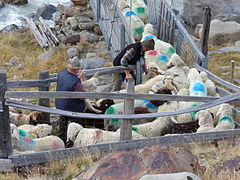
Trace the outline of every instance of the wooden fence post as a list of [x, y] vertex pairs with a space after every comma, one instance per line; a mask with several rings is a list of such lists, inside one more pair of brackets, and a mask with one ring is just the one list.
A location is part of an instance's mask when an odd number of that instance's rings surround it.
[[[131, 140], [132, 138], [132, 134], [131, 119], [125, 119], [127, 120], [122, 120], [120, 132], [120, 141], [127, 140]], [[124, 103], [124, 114], [133, 114], [134, 112], [134, 100], [125, 100]], [[133, 77], [132, 79], [128, 80], [127, 85], [127, 93], [134, 93], [134, 85], [135, 83]]]
[[142, 59], [138, 59], [140, 60], [137, 60], [136, 67], [136, 85], [141, 84], [142, 80]]
[[[41, 80], [48, 79], [49, 77], [49, 72], [47, 71], [41, 71], [43, 72], [39, 72], [38, 75], [38, 79]], [[50, 101], [51, 100], [47, 99], [43, 98], [45, 99], [39, 99], [39, 105], [41, 106], [50, 107]], [[42, 122], [49, 124], [50, 124], [50, 114], [46, 113], [43, 114], [44, 118], [43, 117], [44, 121]], [[39, 91], [49, 91], [49, 86], [47, 87], [39, 87]]]
[[8, 106], [5, 105], [5, 97], [4, 99], [5, 92], [7, 89], [6, 71], [0, 71], [0, 106], [2, 107], [2, 111], [0, 111], [0, 158], [8, 158], [8, 156], [12, 154], [12, 147], [10, 129], [10, 123], [9, 114], [9, 110]]
[[[205, 7], [204, 10], [204, 17], [203, 22], [202, 33], [200, 39], [200, 48], [203, 54], [207, 57], [208, 53], [208, 44], [209, 34], [211, 19], [211, 8], [209, 7]], [[208, 65], [207, 60], [208, 59], [204, 59], [204, 61], [207, 61], [205, 62], [200, 62], [202, 67], [205, 67], [203, 68], [207, 69], [207, 63]]]
[[101, 13], [101, 7], [100, 0], [97, 0], [97, 6], [96, 19], [98, 23], [101, 15], [100, 11]]
[[231, 60], [231, 82], [234, 83], [234, 77], [235, 65], [235, 61], [233, 60]]

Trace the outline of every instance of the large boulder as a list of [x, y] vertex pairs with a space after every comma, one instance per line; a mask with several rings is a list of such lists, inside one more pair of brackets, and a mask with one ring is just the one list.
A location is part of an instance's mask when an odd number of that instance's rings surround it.
[[4, 4], [2, 0], [0, 0], [0, 8], [3, 8], [4, 6]]
[[180, 14], [185, 21], [190, 24], [194, 27], [199, 23], [202, 23], [203, 12], [202, 8], [208, 6], [210, 6], [212, 10], [212, 18], [215, 19], [219, 19], [225, 21], [236, 21], [240, 23], [240, 11], [239, 0], [230, 0], [232, 1], [226, 0], [177, 0], [171, 1], [173, 0], [167, 0], [171, 6], [181, 12], [180, 13]]
[[48, 4], [49, 5], [44, 5], [38, 8], [35, 16], [35, 19], [37, 19], [41, 16], [43, 19], [47, 19], [50, 20], [55, 12], [57, 11], [57, 8], [55, 6]]
[[223, 163], [223, 165], [219, 166], [214, 170], [214, 174], [217, 176], [219, 176], [223, 178], [220, 179], [224, 179], [223, 177], [227, 177], [226, 178], [230, 176], [231, 174], [232, 176], [240, 173], [240, 158], [238, 158], [234, 160], [228, 160]]
[[[240, 39], [240, 24], [234, 21], [228, 21], [224, 22], [220, 20], [216, 19], [212, 20], [211, 22], [209, 36], [209, 44], [214, 45], [220, 45], [226, 43], [232, 42], [233, 43], [238, 40]], [[200, 29], [199, 32], [199, 36], [201, 36], [202, 29]]]
[[88, 4], [88, 0], [71, 0], [74, 4], [75, 5], [79, 5], [84, 6]]
[[28, 0], [2, 0], [4, 3], [9, 4], [19, 5], [23, 5], [28, 3]]
[[190, 151], [185, 148], [175, 148], [164, 146], [154, 146], [145, 148], [138, 151], [136, 150], [123, 152], [113, 153], [108, 155], [94, 164], [87, 170], [73, 180], [84, 179], [84, 180], [91, 179], [106, 179], [110, 180], [121, 179], [126, 179], [130, 180], [134, 179], [138, 179], [147, 174], [159, 174], [183, 172], [190, 172], [200, 174], [204, 173], [202, 169], [195, 158]]
[[12, 25], [9, 25], [3, 28], [0, 32], [1, 33], [8, 33], [14, 30], [18, 30], [20, 28], [16, 25], [14, 24], [10, 24]]

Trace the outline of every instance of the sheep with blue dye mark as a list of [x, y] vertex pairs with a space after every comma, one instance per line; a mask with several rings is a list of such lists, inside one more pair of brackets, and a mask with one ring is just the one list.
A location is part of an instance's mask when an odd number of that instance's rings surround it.
[[207, 73], [205, 71], [201, 71], [200, 73], [200, 77], [201, 77], [203, 83], [205, 84], [207, 91], [208, 96], [217, 96], [218, 98], [219, 94], [217, 93], [217, 89], [216, 86], [213, 81], [209, 79]]
[[[114, 142], [119, 141], [120, 137], [120, 131], [115, 132], [109, 131], [105, 131], [100, 129], [84, 128], [79, 124], [77, 123], [71, 123], [68, 125], [67, 136], [67, 142], [72, 141], [74, 147], [78, 147], [92, 145], [106, 143]], [[143, 136], [137, 133], [132, 133], [132, 139], [140, 139], [144, 138]]]
[[64, 143], [59, 137], [55, 136], [48, 136], [40, 138], [34, 139], [24, 137], [19, 134], [19, 131], [16, 125], [12, 124], [10, 124], [11, 128], [11, 136], [13, 149], [15, 149], [18, 151], [37, 151], [35, 152], [44, 151], [58, 149], [64, 148], [65, 147]]
[[135, 12], [133, 12], [130, 8], [126, 8], [122, 10], [123, 16], [125, 19], [131, 30], [133, 36], [135, 40], [139, 41], [141, 40], [144, 27], [144, 25], [143, 21], [139, 18]]
[[144, 23], [147, 23], [148, 17], [148, 10], [147, 6], [144, 1], [145, 0], [127, 0], [128, 5], [130, 6], [132, 11], [134, 11], [137, 15]]
[[18, 126], [19, 131], [24, 131], [26, 133], [26, 137], [29, 138], [35, 139], [38, 138], [44, 137], [50, 135], [52, 131], [52, 126], [51, 126], [47, 124], [39, 124], [35, 126], [33, 125], [25, 124], [27, 125], [24, 125]]
[[232, 107], [231, 108], [230, 104], [224, 103], [225, 104], [221, 104], [218, 110], [217, 115], [219, 120], [218, 121], [217, 126], [213, 129], [211, 130], [214, 131], [218, 131], [225, 130], [234, 129], [235, 127], [233, 116]]

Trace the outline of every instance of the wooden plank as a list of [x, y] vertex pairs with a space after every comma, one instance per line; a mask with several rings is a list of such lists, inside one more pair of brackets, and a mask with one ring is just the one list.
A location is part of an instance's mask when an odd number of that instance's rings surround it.
[[0, 103], [0, 111], [2, 114], [3, 110], [3, 105], [1, 101]]
[[39, 106], [33, 105], [28, 103], [9, 100], [6, 101], [6, 105], [21, 108], [26, 109], [43, 112], [54, 114], [57, 114], [65, 116], [74, 117], [84, 118], [97, 119], [133, 119], [152, 118], [159, 117], [172, 116], [180, 114], [189, 113], [195, 111], [204, 110], [221, 104], [230, 102], [233, 100], [240, 98], [240, 92], [238, 93], [232, 94], [222, 98], [215, 100], [211, 101], [207, 103], [192, 107], [184, 109], [180, 109], [175, 111], [169, 111], [153, 113], [141, 114], [120, 115], [107, 115], [99, 114], [83, 113], [79, 113], [50, 108]]
[[[50, 106], [50, 99], [48, 98], [40, 98], [39, 101], [39, 106], [51, 107]], [[49, 78], [49, 71], [41, 71], [43, 72], [39, 72], [38, 75], [39, 80], [45, 80]], [[43, 115], [43, 121], [41, 123], [51, 124], [50, 123], [50, 114], [46, 113], [45, 113]], [[45, 91], [49, 92], [49, 86], [47, 87], [39, 87], [39, 91]]]
[[203, 24], [201, 37], [200, 38], [200, 48], [204, 55], [207, 56], [208, 54], [208, 45], [209, 33], [210, 29], [211, 15], [211, 8], [209, 7], [205, 7], [204, 10]]
[[160, 6], [160, 10], [158, 15], [157, 13], [158, 18], [157, 25], [157, 38], [160, 39], [162, 24], [163, 26], [163, 19], [162, 18], [163, 6], [161, 1]]
[[44, 80], [22, 80], [18, 81], [7, 81], [7, 87], [10, 88], [22, 88], [37, 87], [47, 87], [51, 84], [50, 83]]
[[[127, 140], [131, 140], [132, 138], [132, 128], [131, 119], [127, 119], [123, 121], [122, 121], [121, 125], [120, 134], [120, 141]], [[134, 100], [132, 100], [126, 99], [124, 102], [124, 114], [134, 114]], [[132, 77], [132, 79], [128, 80], [127, 85], [127, 93], [134, 93], [134, 87], [135, 81]]]
[[[156, 100], [177, 101], [198, 102], [208, 102], [214, 100], [220, 99], [219, 97], [205, 96], [182, 96], [178, 95], [160, 94], [145, 94], [125, 93], [105, 93], [85, 92], [71, 92], [67, 91], [55, 92], [48, 92], [28, 91], [6, 91], [5, 96], [5, 98], [25, 98], [23, 99], [30, 98], [68, 98], [72, 99], [79, 98], [93, 98], [100, 99], [104, 98], [109, 99], [133, 99]], [[232, 103], [234, 103], [240, 100], [233, 100]]]
[[216, 132], [198, 133], [183, 134], [157, 137], [149, 138], [136, 140], [124, 141], [117, 142], [105, 144], [101, 144], [88, 146], [84, 147], [76, 147], [64, 149], [34, 153], [30, 154], [14, 155], [9, 156], [9, 159], [11, 159], [15, 167], [19, 167], [23, 166], [32, 165], [49, 162], [57, 160], [62, 160], [68, 158], [74, 158], [78, 156], [83, 156], [87, 154], [92, 155], [99, 153], [106, 153], [120, 151], [126, 151], [133, 150], [156, 145], [168, 145], [166, 146], [186, 144], [190, 143], [205, 142], [224, 139], [234, 137], [238, 137], [240, 134], [240, 129], [235, 129], [237, 130], [219, 131]]
[[240, 91], [240, 87], [237, 86], [220, 78], [212, 73], [208, 71], [202, 67], [196, 64], [193, 66], [200, 71], [205, 71], [208, 75], [208, 77], [222, 85], [225, 86], [225, 87], [237, 92], [238, 92]]
[[143, 83], [142, 82], [142, 61], [141, 63], [142, 59], [142, 58], [138, 60], [137, 59], [136, 68], [136, 85]]
[[2, 105], [4, 111], [0, 112], [0, 151], [0, 158], [6, 159], [11, 153], [12, 155], [12, 147], [10, 130], [10, 126], [9, 109], [7, 105], [6, 107], [4, 95], [7, 89], [6, 74], [6, 72], [4, 71], [0, 71], [0, 101]]
[[42, 36], [38, 30], [38, 29], [35, 25], [32, 19], [26, 18], [27, 24], [28, 22], [29, 27], [31, 30], [36, 39], [42, 48], [46, 48], [48, 47], [48, 43], [44, 40]]
[[240, 79], [234, 78], [233, 77], [233, 82], [239, 85], [240, 85]]
[[14, 170], [14, 163], [13, 165], [12, 160], [8, 159], [0, 159], [0, 173], [13, 172]]

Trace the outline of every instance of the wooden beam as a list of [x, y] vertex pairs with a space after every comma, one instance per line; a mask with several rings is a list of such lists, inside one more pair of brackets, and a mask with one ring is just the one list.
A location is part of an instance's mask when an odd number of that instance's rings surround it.
[[11, 160], [9, 159], [0, 159], [0, 173], [2, 173], [13, 172], [14, 170], [14, 166]]
[[240, 98], [240, 92], [238, 93], [232, 94], [222, 98], [215, 100], [211, 101], [207, 103], [192, 107], [184, 109], [180, 109], [175, 111], [169, 111], [153, 113], [141, 114], [120, 115], [107, 115], [99, 114], [83, 113], [79, 113], [50, 108], [39, 106], [33, 105], [28, 103], [9, 100], [6, 101], [6, 105], [21, 108], [26, 109], [43, 112], [54, 114], [57, 114], [65, 116], [74, 117], [84, 118], [97, 119], [133, 119], [152, 118], [159, 117], [172, 116], [180, 114], [189, 113], [195, 111], [204, 110], [221, 104], [230, 102], [233, 100]]
[[7, 88], [21, 88], [36, 87], [46, 87], [50, 86], [50, 83], [48, 81], [42, 80], [22, 80], [18, 81], [7, 81]]
[[237, 130], [219, 131], [216, 132], [198, 133], [183, 134], [157, 137], [126, 141], [117, 142], [104, 144], [93, 145], [84, 147], [75, 147], [71, 148], [40, 152], [28, 154], [17, 155], [13, 155], [9, 156], [9, 160], [10, 158], [15, 167], [19, 167], [23, 166], [32, 165], [49, 162], [57, 160], [62, 160], [68, 158], [74, 158], [78, 156], [83, 156], [87, 154], [94, 155], [100, 152], [105, 153], [120, 151], [126, 151], [133, 150], [156, 145], [168, 145], [166, 146], [186, 144], [190, 143], [205, 142], [217, 140], [220, 140], [237, 136], [240, 136], [240, 129], [235, 129]]
[[5, 105], [5, 100], [4, 96], [7, 89], [6, 74], [6, 72], [4, 71], [0, 71], [0, 101], [2, 105], [2, 112], [0, 112], [0, 138], [0, 158], [6, 159], [11, 153], [12, 155], [12, 147], [10, 129], [10, 125], [9, 110], [8, 106]]
[[[120, 141], [127, 140], [131, 140], [132, 138], [132, 128], [131, 119], [127, 119], [121, 122], [120, 137]], [[124, 102], [124, 114], [128, 115], [129, 114], [134, 114], [134, 100], [132, 100], [126, 99]], [[132, 77], [132, 79], [128, 80], [126, 90], [127, 88], [127, 93], [134, 93], [134, 87], [135, 81]]]

